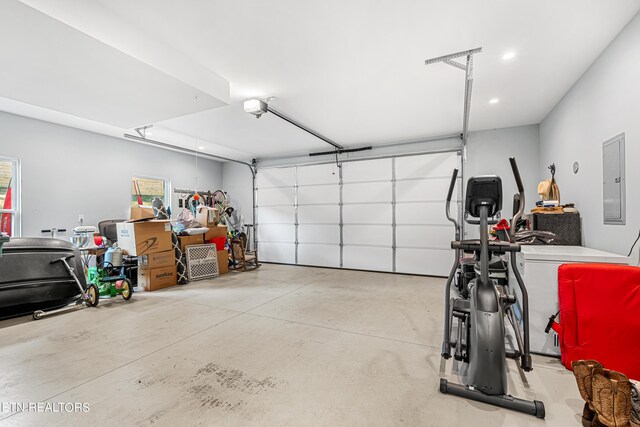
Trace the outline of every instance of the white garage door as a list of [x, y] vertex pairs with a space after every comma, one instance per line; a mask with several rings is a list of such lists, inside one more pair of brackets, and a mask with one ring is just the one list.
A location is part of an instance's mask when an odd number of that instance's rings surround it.
[[[453, 262], [453, 252], [450, 248], [450, 243], [455, 237], [454, 226], [445, 218], [445, 202], [453, 168], [459, 168], [459, 156], [455, 153], [442, 153], [421, 156], [401, 157], [395, 158], [396, 242], [396, 271], [410, 273], [447, 276]], [[452, 215], [456, 215], [458, 205], [452, 201]], [[454, 200], [458, 202], [459, 196], [457, 190], [454, 194]]]
[[334, 267], [340, 267], [340, 185], [339, 172], [335, 166], [330, 164], [297, 167], [298, 221], [298, 264]]
[[383, 271], [393, 271], [393, 215], [392, 168], [394, 159], [389, 158], [343, 163], [342, 167], [343, 189], [343, 266], [348, 268]]
[[296, 194], [295, 179], [296, 167], [263, 169], [256, 175], [258, 220], [257, 237], [259, 243], [260, 257], [263, 261], [296, 264], [296, 235], [295, 216]]
[[[452, 170], [460, 165], [458, 152], [441, 153], [344, 162], [339, 170], [333, 164], [266, 169], [258, 169], [258, 236], [260, 255], [263, 261], [443, 276], [449, 273], [453, 255], [449, 245], [454, 236], [453, 226], [444, 217], [446, 195]], [[457, 204], [452, 204], [452, 213], [457, 212]], [[453, 195], [456, 201], [460, 198], [457, 190]]]

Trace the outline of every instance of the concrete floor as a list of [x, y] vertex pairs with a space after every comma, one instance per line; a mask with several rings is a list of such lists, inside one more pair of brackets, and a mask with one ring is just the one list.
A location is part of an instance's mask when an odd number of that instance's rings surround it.
[[0, 322], [0, 402], [88, 402], [89, 413], [22, 413], [0, 412], [0, 425], [196, 425], [393, 426], [473, 426], [578, 425], [582, 404], [572, 374], [552, 358], [534, 357], [535, 368], [524, 380], [512, 361], [509, 366], [510, 393], [523, 398], [543, 400], [548, 417], [544, 420], [438, 393], [439, 376], [456, 380], [453, 363], [441, 364], [440, 351], [444, 279], [275, 265], [265, 265], [257, 271], [227, 274], [223, 277], [149, 293], [136, 293], [131, 300], [104, 301], [97, 307], [33, 322], [29, 317]]

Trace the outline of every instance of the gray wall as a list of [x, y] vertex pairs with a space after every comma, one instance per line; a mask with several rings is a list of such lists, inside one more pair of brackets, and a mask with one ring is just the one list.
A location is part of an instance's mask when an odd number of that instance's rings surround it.
[[[192, 156], [64, 126], [0, 112], [0, 156], [20, 158], [22, 171], [22, 236], [41, 236], [40, 230], [53, 227], [71, 229], [78, 225], [78, 214], [85, 214], [85, 225], [96, 225], [101, 219], [128, 218], [130, 204], [131, 176], [140, 175], [170, 179], [172, 187], [189, 189], [195, 186], [195, 158]], [[215, 161], [199, 159], [198, 172], [199, 189], [219, 189], [222, 184], [222, 164]], [[173, 210], [177, 213], [177, 197], [172, 194]]]
[[253, 223], [253, 196], [252, 189], [253, 185], [251, 172], [247, 166], [238, 163], [230, 162], [223, 162], [223, 188], [227, 193], [231, 200], [231, 204], [241, 215], [245, 223], [249, 224]]
[[[546, 166], [554, 162], [557, 167], [557, 178], [563, 203], [574, 202], [581, 213], [585, 246], [626, 255], [640, 228], [640, 171], [637, 164], [640, 159], [640, 86], [637, 81], [640, 74], [640, 15], [636, 15], [543, 121], [540, 126], [540, 139], [541, 143], [539, 169], [540, 178], [549, 176]], [[626, 194], [627, 200], [626, 225], [603, 225], [602, 142], [622, 132], [626, 133]], [[575, 176], [571, 168], [575, 160], [579, 162], [580, 170]]]
[[[465, 166], [465, 180], [472, 176], [493, 174], [502, 177], [503, 195], [503, 202], [502, 217], [511, 218], [512, 213], [513, 195], [518, 191], [508, 159], [512, 156], [516, 158], [525, 190], [525, 213], [530, 210], [538, 199], [537, 195], [539, 146], [539, 129], [537, 125], [514, 127], [474, 132], [469, 134], [467, 149], [467, 162]], [[479, 237], [478, 227], [473, 225], [465, 224], [465, 234], [467, 238]]]
[[538, 125], [523, 126], [474, 132], [469, 134], [465, 172], [466, 178], [477, 175], [493, 174], [502, 177], [503, 193], [503, 217], [510, 218], [512, 213], [512, 200], [517, 188], [508, 158], [512, 156], [516, 158], [525, 190], [525, 212], [533, 208], [538, 199], [537, 190], [539, 167], [538, 161], [539, 155], [539, 129]]
[[[538, 125], [531, 125], [469, 133], [465, 171], [466, 178], [473, 175], [496, 174], [502, 177], [504, 197], [504, 215], [511, 216], [512, 195], [517, 191], [508, 160], [510, 156], [516, 156], [526, 191], [527, 209], [533, 207], [537, 198], [539, 144]], [[251, 186], [251, 175], [245, 166], [231, 163], [223, 163], [223, 181], [225, 190], [231, 195], [235, 204], [244, 216], [246, 222], [250, 222], [252, 201]], [[459, 146], [460, 142], [458, 138], [409, 144], [366, 151], [351, 154], [350, 158], [361, 158], [384, 155], [414, 153], [429, 150], [445, 149]], [[307, 156], [273, 159], [260, 161], [258, 167], [266, 167], [308, 163], [314, 159]], [[326, 156], [316, 161], [327, 161]], [[473, 226], [466, 229], [472, 230]]]

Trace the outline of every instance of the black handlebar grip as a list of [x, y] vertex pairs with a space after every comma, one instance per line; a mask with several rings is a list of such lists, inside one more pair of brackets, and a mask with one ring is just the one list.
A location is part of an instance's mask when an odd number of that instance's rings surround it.
[[65, 232], [68, 230], [64, 229], [57, 229], [57, 232]]
[[509, 160], [517, 185], [519, 193], [524, 193], [524, 189], [516, 161], [514, 157], [510, 157]]
[[450, 203], [452, 196], [454, 189], [457, 177], [458, 171], [458, 169], [454, 169], [453, 172], [450, 184], [446, 201]]
[[51, 229], [43, 229], [42, 228], [41, 233], [50, 233], [51, 231]]

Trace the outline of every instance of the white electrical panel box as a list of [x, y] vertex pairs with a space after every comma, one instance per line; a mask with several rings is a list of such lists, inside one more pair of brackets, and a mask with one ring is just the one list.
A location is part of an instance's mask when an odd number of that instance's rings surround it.
[[603, 220], [604, 224], [615, 224], [624, 225], [626, 220], [626, 205], [625, 174], [625, 134], [623, 133], [603, 143]]

